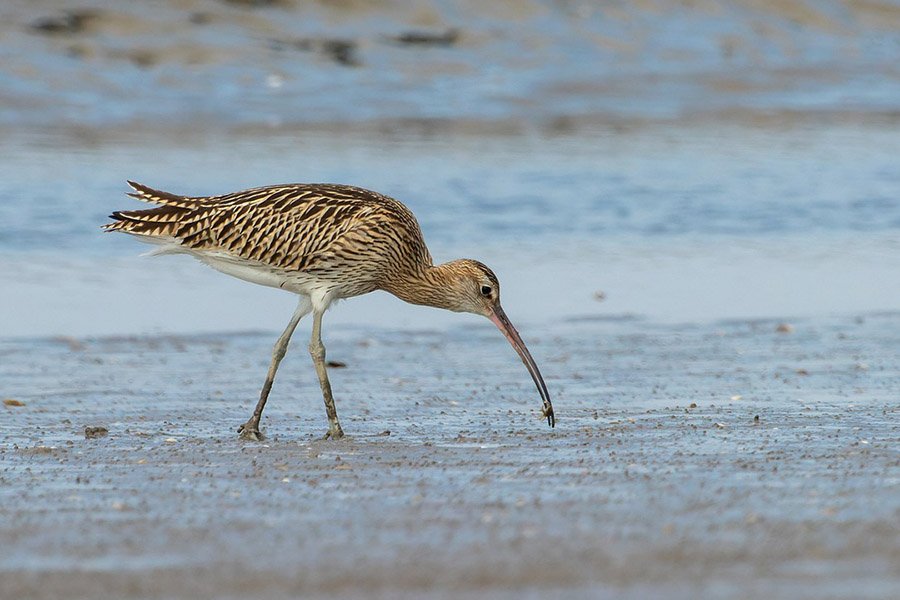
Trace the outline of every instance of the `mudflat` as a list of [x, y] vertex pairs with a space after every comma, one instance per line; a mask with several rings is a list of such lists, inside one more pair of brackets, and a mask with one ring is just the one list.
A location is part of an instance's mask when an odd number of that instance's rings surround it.
[[[6, 0], [0, 22], [0, 540], [0, 599], [273, 598], [900, 598], [900, 251], [897, 39], [900, 7], [870, 0], [580, 3], [566, 2], [340, 2], [177, 0], [126, 3]], [[242, 442], [235, 431], [253, 409], [276, 338], [296, 300], [207, 272], [188, 261], [138, 259], [136, 242], [99, 230], [110, 211], [128, 208], [126, 178], [198, 196], [293, 180], [350, 183], [393, 195], [414, 209], [436, 258], [479, 257], [502, 277], [506, 306], [546, 377], [559, 423], [548, 429], [531, 379], [501, 335], [486, 321], [404, 306], [385, 295], [350, 301], [326, 316], [325, 340], [339, 412], [348, 438], [323, 442], [326, 416], [301, 327], [279, 374], [263, 423], [265, 443]]]
[[347, 365], [330, 370], [347, 439], [322, 442], [326, 421], [314, 372], [304, 349], [302, 327], [277, 379], [264, 421], [265, 443], [241, 442], [234, 431], [252, 410], [267, 364], [273, 333], [0, 340], [0, 392], [8, 401], [0, 409], [0, 564], [0, 594], [3, 598], [344, 597], [418, 598], [651, 597], [891, 598], [900, 588], [900, 426], [898, 419], [900, 312], [826, 318], [666, 325], [626, 317], [586, 318], [520, 326], [555, 398], [558, 426], [548, 429], [527, 372], [491, 324], [406, 332], [357, 327], [333, 327], [328, 333], [329, 359]]

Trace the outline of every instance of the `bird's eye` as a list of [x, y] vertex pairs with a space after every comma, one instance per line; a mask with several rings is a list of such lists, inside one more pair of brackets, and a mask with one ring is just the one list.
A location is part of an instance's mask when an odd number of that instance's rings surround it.
[[487, 286], [486, 285], [481, 287], [481, 294], [486, 297], [490, 296], [492, 292], [492, 288], [489, 286]]

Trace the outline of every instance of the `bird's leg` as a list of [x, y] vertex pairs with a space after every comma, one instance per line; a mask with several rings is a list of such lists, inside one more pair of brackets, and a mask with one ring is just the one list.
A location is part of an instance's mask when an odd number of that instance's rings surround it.
[[272, 359], [268, 371], [267, 376], [261, 391], [259, 400], [250, 419], [237, 429], [242, 438], [256, 441], [260, 441], [263, 437], [259, 429], [259, 422], [274, 380], [279, 364], [285, 355], [292, 335], [302, 317], [310, 311], [311, 305], [308, 299], [302, 297], [286, 328], [277, 341], [273, 349]]
[[309, 346], [309, 350], [315, 366], [322, 390], [327, 415], [329, 422], [329, 428], [324, 439], [337, 439], [343, 437], [343, 432], [338, 420], [331, 387], [326, 370], [325, 355], [325, 348], [321, 339], [321, 323], [323, 312], [316, 310], [313, 315], [313, 323], [311, 340]]

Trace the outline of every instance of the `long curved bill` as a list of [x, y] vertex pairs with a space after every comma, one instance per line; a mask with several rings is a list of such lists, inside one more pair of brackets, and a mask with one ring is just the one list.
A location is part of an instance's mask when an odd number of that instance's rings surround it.
[[509, 320], [499, 304], [497, 304], [489, 318], [503, 333], [517, 352], [531, 375], [537, 387], [543, 402], [542, 414], [547, 418], [549, 426], [555, 427], [555, 418], [548, 391], [538, 368], [521, 337]]

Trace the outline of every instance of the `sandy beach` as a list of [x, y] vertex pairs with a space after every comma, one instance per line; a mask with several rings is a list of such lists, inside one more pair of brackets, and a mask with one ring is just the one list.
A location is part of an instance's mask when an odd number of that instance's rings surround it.
[[[538, 399], [520, 363], [486, 322], [450, 331], [397, 332], [338, 328], [330, 334], [330, 357], [347, 365], [331, 371], [347, 440], [320, 442], [326, 423], [313, 372], [301, 343], [289, 354], [263, 424], [270, 438], [263, 444], [241, 442], [234, 431], [252, 408], [272, 336], [258, 334], [25, 340], [0, 343], [0, 377], [25, 406], [3, 406], [0, 487], [0, 540], [15, 551], [0, 558], [2, 597], [40, 598], [303, 597], [457, 598], [574, 597], [888, 598], [900, 587], [900, 469], [896, 349], [900, 339], [900, 315], [895, 313], [793, 322], [722, 322], [704, 326], [667, 326], [627, 319], [568, 321], [525, 332], [556, 401], [558, 424], [552, 431], [540, 418]], [[85, 426], [108, 428], [104, 437], [85, 438]]]

